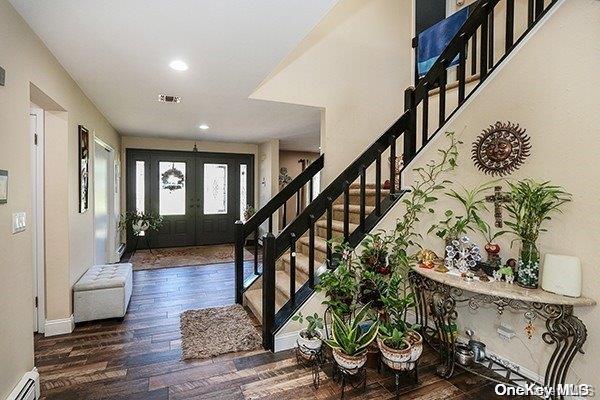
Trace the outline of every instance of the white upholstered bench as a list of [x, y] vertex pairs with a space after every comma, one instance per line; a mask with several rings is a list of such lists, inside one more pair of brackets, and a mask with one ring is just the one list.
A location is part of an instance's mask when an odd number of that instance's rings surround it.
[[128, 263], [120, 264], [98, 265], [89, 268], [73, 287], [74, 295], [74, 321], [78, 322], [121, 317], [125, 316], [132, 292], [132, 264]]

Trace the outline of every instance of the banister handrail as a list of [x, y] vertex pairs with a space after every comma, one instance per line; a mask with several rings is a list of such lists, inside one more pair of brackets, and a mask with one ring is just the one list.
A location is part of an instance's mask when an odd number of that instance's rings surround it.
[[488, 15], [490, 11], [500, 0], [479, 0], [468, 18], [448, 44], [426, 74], [420, 78], [416, 85], [414, 90], [416, 103], [418, 105], [428, 93], [438, 80], [447, 70], [447, 64], [457, 57], [466, 44], [466, 39], [473, 35], [475, 31], [479, 28], [482, 19]]
[[[336, 199], [343, 194], [345, 186], [356, 180], [360, 176], [362, 168], [371, 165], [390, 145], [391, 141], [399, 138], [407, 128], [409, 116], [409, 112], [406, 112], [397, 120], [372, 144], [360, 155], [330, 184], [307, 206], [303, 212], [304, 216], [310, 216], [319, 217], [325, 213], [330, 199]], [[311, 222], [306, 218], [298, 217], [280, 232], [276, 239], [276, 250], [275, 254], [276, 258], [280, 257], [283, 253], [287, 249], [291, 235], [299, 237], [308, 230]]]
[[271, 217], [281, 206], [291, 198], [307, 183], [312, 180], [315, 175], [324, 167], [324, 154], [323, 154], [313, 162], [280, 191], [266, 204], [262, 207], [247, 221], [243, 224], [244, 228], [244, 235], [248, 236]]

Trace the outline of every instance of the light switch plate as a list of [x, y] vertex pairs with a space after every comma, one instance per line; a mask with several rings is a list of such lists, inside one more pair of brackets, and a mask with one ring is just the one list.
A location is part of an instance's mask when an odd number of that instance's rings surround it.
[[12, 226], [12, 233], [15, 234], [21, 232], [23, 232], [26, 228], [26, 213], [24, 212], [13, 213]]

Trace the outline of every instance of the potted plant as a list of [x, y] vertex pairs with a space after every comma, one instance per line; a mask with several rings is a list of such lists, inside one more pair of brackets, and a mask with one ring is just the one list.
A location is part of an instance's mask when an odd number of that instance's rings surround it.
[[537, 243], [540, 232], [546, 231], [542, 226], [544, 222], [550, 220], [553, 213], [562, 212], [561, 207], [571, 200], [571, 195], [559, 186], [551, 185], [549, 181], [539, 183], [531, 179], [526, 179], [515, 183], [509, 183], [511, 193], [509, 202], [505, 206], [512, 220], [505, 223], [521, 241], [520, 255], [517, 268], [516, 281], [519, 285], [528, 288], [537, 288], [539, 281], [539, 272], [540, 254]]
[[324, 292], [328, 299], [322, 303], [332, 308], [332, 312], [340, 316], [348, 316], [352, 311], [352, 304], [358, 291], [358, 280], [357, 271], [358, 263], [354, 257], [354, 253], [351, 247], [344, 243], [335, 242], [328, 244], [334, 248], [335, 258], [339, 260], [336, 270], [328, 270], [319, 276], [319, 282], [315, 287], [316, 292]]
[[119, 230], [124, 230], [128, 228], [132, 228], [133, 235], [137, 237], [145, 235], [145, 231], [158, 231], [163, 224], [163, 217], [156, 213], [150, 212], [127, 212], [121, 216], [118, 226]]
[[334, 358], [338, 366], [344, 370], [347, 374], [356, 374], [361, 367], [367, 362], [367, 347], [375, 340], [379, 327], [379, 321], [374, 321], [363, 333], [360, 324], [368, 320], [369, 303], [361, 308], [353, 319], [346, 323], [337, 313], [333, 312], [332, 334], [332, 338], [325, 341], [332, 349]]
[[391, 267], [388, 261], [388, 257], [389, 253], [388, 248], [393, 241], [393, 237], [385, 235], [383, 231], [375, 234], [368, 234], [362, 243], [362, 251], [360, 257], [361, 265], [366, 269], [384, 275], [388, 275], [391, 271]]
[[377, 340], [380, 349], [383, 356], [383, 361], [387, 364], [391, 363], [393, 367], [403, 365], [411, 360], [411, 343], [406, 338], [406, 329], [401, 322], [401, 324], [380, 324]]
[[478, 225], [483, 221], [479, 214], [483, 211], [487, 211], [484, 193], [493, 187], [492, 183], [485, 183], [470, 190], [463, 187], [460, 192], [453, 189], [449, 190], [445, 195], [456, 200], [463, 206], [465, 212], [457, 213], [449, 208], [444, 212], [445, 218], [436, 224], [432, 225], [428, 231], [428, 234], [434, 231], [436, 235], [445, 241], [447, 247], [451, 241], [463, 236], [469, 232], [481, 227]]
[[306, 320], [307, 326], [299, 332], [297, 340], [300, 352], [304, 357], [309, 357], [319, 352], [322, 345], [322, 336], [321, 331], [324, 326], [323, 320], [317, 313], [304, 317], [302, 313], [298, 312], [292, 319], [302, 325]]

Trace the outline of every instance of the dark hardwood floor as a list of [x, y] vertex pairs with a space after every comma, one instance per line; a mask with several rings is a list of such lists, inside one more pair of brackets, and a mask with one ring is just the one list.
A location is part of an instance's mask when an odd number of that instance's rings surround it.
[[[134, 272], [134, 289], [128, 312], [124, 319], [78, 324], [72, 334], [48, 338], [38, 335], [35, 340], [35, 363], [41, 375], [42, 396], [46, 399], [126, 399], [130, 400], [179, 399], [279, 399], [339, 399], [340, 387], [323, 372], [321, 388], [313, 389], [311, 371], [297, 366], [291, 351], [274, 354], [263, 351], [227, 355], [208, 360], [181, 361], [179, 315], [184, 310], [228, 305], [233, 303], [233, 263], [208, 266], [186, 267]], [[473, 375], [461, 373], [448, 380], [441, 379], [434, 373], [438, 358], [430, 349], [422, 357], [418, 386], [406, 379], [402, 381], [401, 399], [453, 399], [460, 400], [501, 398], [494, 395], [494, 386]], [[376, 370], [369, 370], [367, 392], [353, 391], [346, 394], [348, 399], [393, 399], [394, 380], [391, 376], [377, 374]]]

